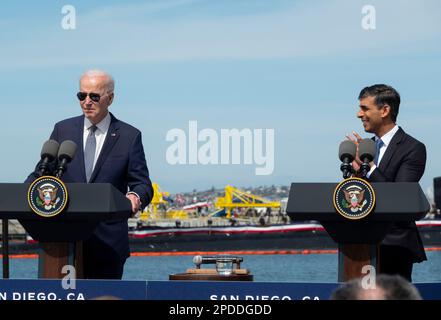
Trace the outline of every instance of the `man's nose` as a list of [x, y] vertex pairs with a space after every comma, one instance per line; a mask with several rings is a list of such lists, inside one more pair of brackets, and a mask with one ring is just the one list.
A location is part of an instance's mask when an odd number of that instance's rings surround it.
[[358, 119], [359, 118], [362, 118], [364, 114], [362, 110], [359, 110], [357, 114]]
[[94, 102], [93, 103], [93, 99], [92, 101], [88, 95], [85, 100], [85, 105], [88, 106], [92, 106]]

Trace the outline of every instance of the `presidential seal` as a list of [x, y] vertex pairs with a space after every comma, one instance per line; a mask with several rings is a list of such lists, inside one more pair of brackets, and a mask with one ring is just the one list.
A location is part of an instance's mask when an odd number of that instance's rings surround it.
[[28, 192], [28, 202], [31, 210], [40, 216], [45, 217], [52, 217], [57, 215], [64, 210], [67, 203], [68, 197], [67, 188], [61, 180], [55, 177], [49, 176], [42, 176], [34, 181], [30, 186]]
[[365, 180], [358, 178], [348, 178], [338, 184], [334, 192], [333, 199], [334, 207], [339, 214], [348, 219], [355, 220], [361, 219], [369, 215], [375, 206], [375, 193], [371, 185]]

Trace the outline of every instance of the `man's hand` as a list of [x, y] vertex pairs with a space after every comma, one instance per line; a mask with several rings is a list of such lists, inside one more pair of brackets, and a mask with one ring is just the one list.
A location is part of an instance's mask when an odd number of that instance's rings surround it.
[[361, 136], [356, 132], [354, 130], [353, 133], [352, 131], [353, 137], [350, 135], [346, 135], [346, 138], [354, 143], [357, 147], [356, 156], [353, 162], [352, 161], [352, 165], [355, 171], [358, 172], [362, 163], [362, 162], [359, 157], [359, 149], [358, 151], [359, 144], [362, 140]]
[[141, 202], [139, 198], [134, 194], [127, 194], [126, 197], [131, 201], [132, 207], [132, 213], [135, 214], [139, 211], [141, 206]]

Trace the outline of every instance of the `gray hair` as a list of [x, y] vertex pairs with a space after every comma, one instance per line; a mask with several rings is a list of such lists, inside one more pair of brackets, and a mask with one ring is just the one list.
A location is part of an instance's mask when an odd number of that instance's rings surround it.
[[[417, 288], [401, 276], [397, 275], [380, 274], [376, 278], [376, 289], [364, 289], [361, 282], [361, 278], [351, 280], [335, 290], [330, 297], [331, 300], [364, 300], [368, 299], [381, 300], [423, 300]], [[370, 294], [366, 294], [366, 290], [373, 290]]]
[[89, 77], [104, 77], [108, 80], [106, 82], [107, 92], [110, 93], [110, 92], [113, 93], [114, 91], [114, 82], [115, 84], [113, 77], [108, 73], [104, 71], [96, 69], [92, 69], [94, 70], [89, 70], [85, 72], [81, 75], [80, 80], [86, 76]]

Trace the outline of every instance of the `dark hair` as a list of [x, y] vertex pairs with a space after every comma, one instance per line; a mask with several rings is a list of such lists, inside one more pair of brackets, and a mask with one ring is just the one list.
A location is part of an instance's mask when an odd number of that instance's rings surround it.
[[[383, 292], [378, 294], [378, 300], [423, 300], [417, 288], [401, 276], [397, 275], [379, 274], [376, 278], [376, 286]], [[349, 281], [335, 290], [330, 297], [331, 300], [358, 300], [362, 299], [361, 293], [365, 290], [371, 290], [362, 288], [361, 278]]]
[[391, 117], [394, 122], [396, 122], [399, 110], [400, 100], [400, 96], [398, 92], [392, 87], [384, 84], [376, 84], [371, 86], [363, 88], [361, 91], [358, 98], [360, 100], [367, 97], [372, 96], [370, 97], [375, 97], [375, 103], [378, 108], [382, 107], [386, 104], [391, 107]]

